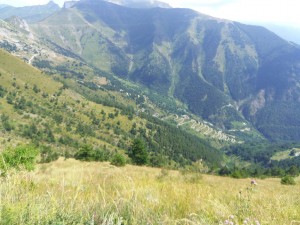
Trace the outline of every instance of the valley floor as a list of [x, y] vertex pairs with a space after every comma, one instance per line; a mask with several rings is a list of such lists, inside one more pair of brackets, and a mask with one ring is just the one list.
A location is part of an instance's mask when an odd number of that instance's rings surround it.
[[135, 224], [139, 225], [146, 224], [264, 224], [272, 225], [300, 224], [300, 181], [298, 178], [296, 186], [285, 186], [280, 184], [280, 179], [273, 179], [257, 180], [257, 186], [251, 186], [251, 179], [234, 179], [215, 176], [185, 173], [142, 167], [129, 166], [118, 168], [106, 163], [95, 163], [81, 162], [70, 159], [59, 159], [58, 161], [48, 164], [39, 165], [34, 172], [16, 172], [1, 180], [0, 188], [1, 200], [1, 224], [106, 224]]

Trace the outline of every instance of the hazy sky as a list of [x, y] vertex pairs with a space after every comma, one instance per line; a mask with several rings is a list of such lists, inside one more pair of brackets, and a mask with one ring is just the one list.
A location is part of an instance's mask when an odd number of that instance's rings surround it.
[[186, 0], [182, 1], [178, 0], [170, 0], [174, 6], [182, 7], [186, 4], [198, 11], [214, 16], [222, 18], [246, 22], [257, 22], [281, 24], [299, 26], [300, 28], [300, 15], [299, 11], [300, 7], [300, 0]]
[[[300, 0], [160, 0], [168, 3], [174, 7], [178, 7], [191, 8], [203, 13], [217, 17], [222, 18], [238, 21], [245, 22], [272, 23], [280, 25], [287, 25], [291, 26], [300, 27]], [[0, 4], [8, 4], [17, 6], [30, 5], [44, 4], [50, 1], [48, 0], [0, 0]], [[63, 4], [64, 0], [55, 0], [53, 1], [61, 5]]]

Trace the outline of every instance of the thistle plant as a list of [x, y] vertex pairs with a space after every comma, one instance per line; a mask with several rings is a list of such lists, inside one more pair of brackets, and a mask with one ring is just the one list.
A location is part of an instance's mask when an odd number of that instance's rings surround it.
[[252, 197], [253, 195], [257, 189], [257, 183], [255, 180], [251, 180], [250, 184], [249, 186], [245, 188], [240, 190], [237, 197], [236, 214], [236, 216], [232, 215], [229, 216], [222, 224], [231, 225], [245, 224], [250, 225], [260, 225], [260, 223], [257, 219], [253, 219], [251, 218], [252, 212]]

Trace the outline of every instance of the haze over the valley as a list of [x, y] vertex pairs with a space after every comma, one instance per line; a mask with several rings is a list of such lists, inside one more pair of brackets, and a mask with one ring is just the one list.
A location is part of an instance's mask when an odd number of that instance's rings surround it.
[[[300, 27], [300, 15], [298, 10], [300, 7], [300, 1], [292, 0], [287, 0], [283, 1], [279, 0], [187, 0], [183, 1], [179, 0], [162, 0], [173, 7], [186, 8], [190, 8], [216, 17], [239, 21], [248, 22], [269, 23], [273, 23], [278, 25], [282, 25]], [[1, 0], [0, 4], [6, 4], [16, 6], [34, 5], [45, 4], [49, 2], [49, 0]], [[54, 2], [62, 6], [65, 0], [54, 0]]]
[[[300, 44], [300, 15], [298, 11], [300, 7], [300, 1], [294, 0], [287, 0], [283, 1], [279, 0], [187, 0], [183, 1], [179, 0], [162, 0], [173, 7], [184, 8], [190, 8], [203, 13], [220, 18], [222, 18], [237, 21], [249, 24], [260, 25], [264, 26], [276, 33], [285, 39]], [[6, 4], [19, 7], [22, 6], [46, 4], [50, 1], [48, 0], [0, 0], [0, 4]], [[54, 0], [54, 2], [62, 6], [65, 0]]]

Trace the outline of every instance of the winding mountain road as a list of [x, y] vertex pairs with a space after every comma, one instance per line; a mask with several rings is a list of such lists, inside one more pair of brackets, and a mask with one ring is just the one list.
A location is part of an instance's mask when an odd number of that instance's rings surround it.
[[29, 59], [28, 64], [30, 64], [31, 66], [33, 59], [34, 61], [34, 58], [39, 54], [36, 54], [34, 55]]

